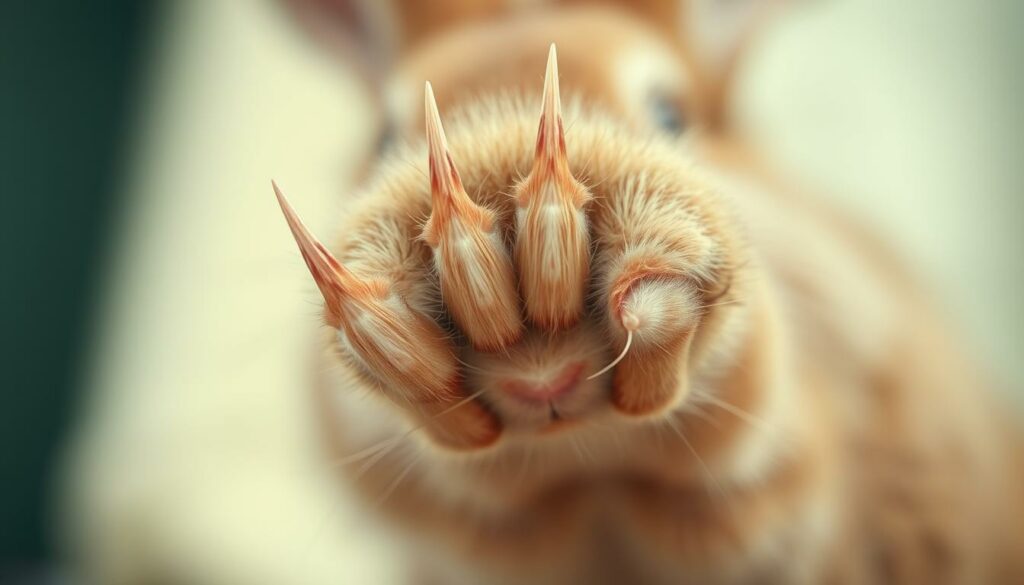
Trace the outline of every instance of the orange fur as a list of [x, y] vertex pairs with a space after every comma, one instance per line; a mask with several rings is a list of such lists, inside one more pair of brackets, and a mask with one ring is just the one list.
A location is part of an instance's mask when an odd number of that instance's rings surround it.
[[433, 249], [442, 292], [446, 306], [474, 346], [485, 351], [494, 351], [516, 341], [522, 334], [511, 261], [501, 241], [493, 213], [473, 203], [465, 192], [460, 177], [450, 156], [431, 87], [426, 85], [427, 130], [432, 200], [432, 213], [423, 232], [424, 239]]
[[[299, 232], [301, 250], [320, 250], [332, 271], [356, 282], [376, 280], [417, 319], [396, 321], [386, 340], [368, 334], [349, 347], [331, 340], [332, 354], [362, 357], [362, 366], [322, 380], [321, 397], [343, 386], [380, 386], [384, 396], [400, 391], [409, 403], [323, 402], [324, 425], [332, 452], [345, 454], [369, 448], [379, 462], [352, 482], [369, 496], [389, 492], [382, 511], [416, 542], [409, 555], [436, 581], [448, 583], [971, 583], [1014, 582], [1022, 543], [1009, 520], [1020, 517], [1020, 477], [1006, 470], [1021, 456], [977, 375], [903, 270], [846, 221], [787, 191], [748, 148], [725, 133], [695, 133], [681, 140], [658, 135], [623, 81], [638, 74], [630, 55], [658, 55], [646, 80], [656, 92], [670, 87], [676, 108], [692, 107], [703, 129], [719, 129], [720, 83], [709, 84], [690, 43], [666, 40], [664, 29], [608, 9], [545, 9], [505, 21], [473, 20], [421, 39], [403, 59], [394, 82], [399, 90], [428, 77], [438, 82], [438, 100], [428, 93], [427, 142], [395, 148], [350, 208], [333, 255]], [[457, 366], [438, 353], [421, 377], [397, 374], [386, 353], [391, 337], [430, 351], [436, 339], [458, 356]], [[544, 50], [550, 40], [558, 42], [566, 104], [560, 104], [558, 72], [551, 57], [544, 91], [535, 93]], [[567, 380], [576, 388], [540, 404], [521, 398], [532, 385], [544, 388]], [[398, 90], [392, 113], [406, 135], [421, 122]], [[392, 435], [388, 446], [378, 447], [349, 420], [369, 419]], [[457, 387], [438, 401], [433, 382], [451, 367], [462, 372]], [[407, 468], [392, 447], [423, 444], [431, 447]], [[590, 377], [624, 347], [629, 334], [632, 345], [610, 375]], [[550, 250], [558, 250], [551, 284], [536, 274]], [[452, 243], [459, 221], [471, 236], [466, 253]], [[548, 231], [538, 229], [544, 205], [559, 207]], [[475, 268], [488, 275], [483, 295], [468, 281]], [[427, 319], [442, 301], [453, 322]], [[343, 312], [332, 324], [350, 334], [352, 314]], [[319, 285], [324, 271], [319, 261], [309, 263]], [[441, 114], [449, 125], [450, 145], [440, 127]], [[421, 240], [418, 219], [431, 214]], [[543, 103], [539, 134], [533, 109]], [[334, 289], [321, 286], [330, 309]], [[501, 299], [494, 313], [482, 299]], [[417, 424], [431, 432], [422, 442]]]
[[516, 255], [522, 292], [528, 318], [539, 327], [558, 330], [573, 324], [583, 312], [583, 297], [589, 270], [589, 235], [583, 210], [591, 195], [570, 173], [566, 152], [555, 48], [552, 44], [549, 54], [542, 99], [543, 106], [538, 130], [534, 161], [529, 175], [516, 187], [514, 196], [518, 204], [516, 212]]

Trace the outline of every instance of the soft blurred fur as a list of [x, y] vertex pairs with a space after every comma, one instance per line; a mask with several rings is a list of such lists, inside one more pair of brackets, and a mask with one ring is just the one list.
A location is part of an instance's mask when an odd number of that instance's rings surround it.
[[[411, 140], [388, 147], [358, 197], [352, 196], [332, 254], [359, 280], [383, 279], [414, 313], [436, 318], [454, 337], [436, 341], [455, 352], [464, 372], [457, 393], [440, 402], [420, 395], [414, 384], [390, 384], [332, 330], [325, 338], [326, 359], [342, 365], [321, 378], [317, 394], [332, 457], [348, 457], [360, 472], [344, 474], [407, 535], [407, 556], [423, 581], [442, 583], [1013, 583], [1022, 580], [1021, 450], [1017, 428], [903, 267], [867, 232], [776, 175], [728, 124], [728, 90], [749, 40], [770, 9], [742, 1], [732, 19], [714, 16], [720, 3], [542, 3], [514, 10], [512, 2], [396, 2], [390, 3], [302, 2], [306, 14], [349, 16], [327, 37], [345, 39], [347, 50], [377, 55], [373, 78], [394, 134]], [[419, 105], [423, 80], [432, 81], [454, 165], [473, 204], [494, 213], [504, 242], [516, 239], [514, 194], [533, 166], [547, 44], [557, 44], [569, 166], [593, 198], [585, 209], [593, 247], [585, 315], [556, 334], [530, 323], [524, 337], [496, 354], [472, 349], [445, 315], [453, 314], [421, 232], [432, 207]], [[596, 373], [625, 344], [622, 310], [666, 326], [638, 329], [634, 347], [610, 375], [580, 382], [554, 417], [501, 391], [507, 378], [527, 375], [547, 380], [568, 363]], [[665, 131], [665, 108], [687, 131], [679, 138]]]

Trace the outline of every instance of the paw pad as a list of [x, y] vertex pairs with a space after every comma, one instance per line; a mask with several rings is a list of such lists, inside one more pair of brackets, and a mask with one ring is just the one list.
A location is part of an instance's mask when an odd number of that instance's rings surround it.
[[[486, 393], [517, 387], [513, 381], [576, 364], [570, 385], [548, 381], [530, 386], [540, 389], [552, 412], [579, 387], [588, 387], [594, 396], [627, 415], [646, 416], [669, 409], [685, 394], [689, 348], [706, 300], [700, 276], [714, 273], [717, 241], [696, 226], [699, 220], [685, 176], [674, 158], [650, 158], [650, 150], [625, 162], [614, 159], [629, 142], [601, 145], [602, 171], [616, 180], [594, 183], [596, 198], [571, 170], [560, 101], [556, 52], [550, 48], [534, 149], [529, 157], [533, 117], [517, 119], [515, 143], [496, 133], [482, 143], [514, 145], [518, 163], [481, 196], [470, 197], [449, 147], [430, 83], [425, 86], [425, 113], [430, 205], [418, 177], [408, 172], [400, 200], [381, 199], [370, 218], [387, 217], [351, 239], [359, 244], [346, 256], [347, 269], [308, 231], [275, 184], [275, 192], [292, 233], [322, 295], [328, 324], [337, 329], [338, 347], [385, 395], [410, 412], [435, 441], [457, 449], [478, 448], [494, 443], [508, 420], [500, 402]], [[461, 154], [471, 186], [494, 159]], [[450, 321], [427, 317], [438, 296]], [[445, 328], [454, 323], [475, 355]], [[465, 369], [467, 355], [485, 363], [487, 367]], [[530, 169], [517, 183], [518, 169]], [[415, 222], [430, 211], [422, 227]], [[611, 371], [603, 381], [588, 382]]]

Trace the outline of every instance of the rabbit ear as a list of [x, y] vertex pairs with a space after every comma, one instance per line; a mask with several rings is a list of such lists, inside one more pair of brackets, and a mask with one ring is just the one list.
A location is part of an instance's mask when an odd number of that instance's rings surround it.
[[380, 82], [390, 74], [390, 70], [408, 49], [423, 39], [449, 28], [457, 27], [468, 22], [497, 17], [517, 11], [517, 0], [279, 0], [291, 14], [318, 42], [355, 64], [361, 73], [372, 82]]
[[330, 52], [353, 65], [361, 76], [375, 86], [379, 86], [390, 72], [399, 48], [398, 20], [394, 16], [394, 2], [365, 0], [279, 0], [292, 18], [316, 41]]
[[782, 2], [778, 0], [684, 0], [684, 7], [682, 16], [683, 36], [687, 39], [696, 58], [706, 67], [719, 70], [729, 67], [731, 62], [740, 54], [750, 38], [759, 30], [765, 16]]
[[752, 42], [780, 10], [795, 0], [683, 0], [680, 14], [681, 34], [688, 49], [699, 69], [708, 93], [709, 116], [713, 125], [722, 125], [736, 72]]

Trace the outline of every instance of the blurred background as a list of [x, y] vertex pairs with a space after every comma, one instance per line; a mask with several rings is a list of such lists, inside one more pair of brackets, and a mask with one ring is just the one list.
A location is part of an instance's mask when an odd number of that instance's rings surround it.
[[[368, 95], [352, 70], [317, 47], [271, 1], [183, 0], [172, 2], [97, 0], [90, 2], [7, 2], [0, 10], [0, 133], [4, 155], [3, 236], [4, 379], [0, 411], [0, 582], [77, 582], [85, 573], [133, 583], [154, 575], [169, 583], [379, 583], [394, 579], [379, 535], [347, 504], [318, 455], [304, 399], [311, 334], [316, 326], [316, 296], [270, 195], [269, 178], [281, 180], [316, 233], [330, 233], [336, 198], [347, 189], [376, 136]], [[1019, 108], [1024, 87], [1024, 4], [1013, 0], [902, 0], [814, 0], [793, 8], [758, 42], [744, 71], [736, 105], [743, 128], [781, 167], [871, 222], [913, 261], [996, 379], [1009, 389], [1022, 388], [1024, 337], [1024, 234], [1017, 225], [1024, 217], [1024, 119]]]
[[126, 140], [136, 132], [130, 123], [138, 110], [142, 73], [153, 45], [155, 1], [99, 0], [91, 3], [11, 1], [0, 5], [0, 148], [4, 180], [2, 225], [3, 283], [2, 289], [4, 375], [0, 393], [0, 581], [40, 574], [53, 558], [51, 507], [54, 463], [82, 394], [84, 355], [102, 280], [110, 255], [116, 217], [126, 198], [121, 182], [130, 154]]

